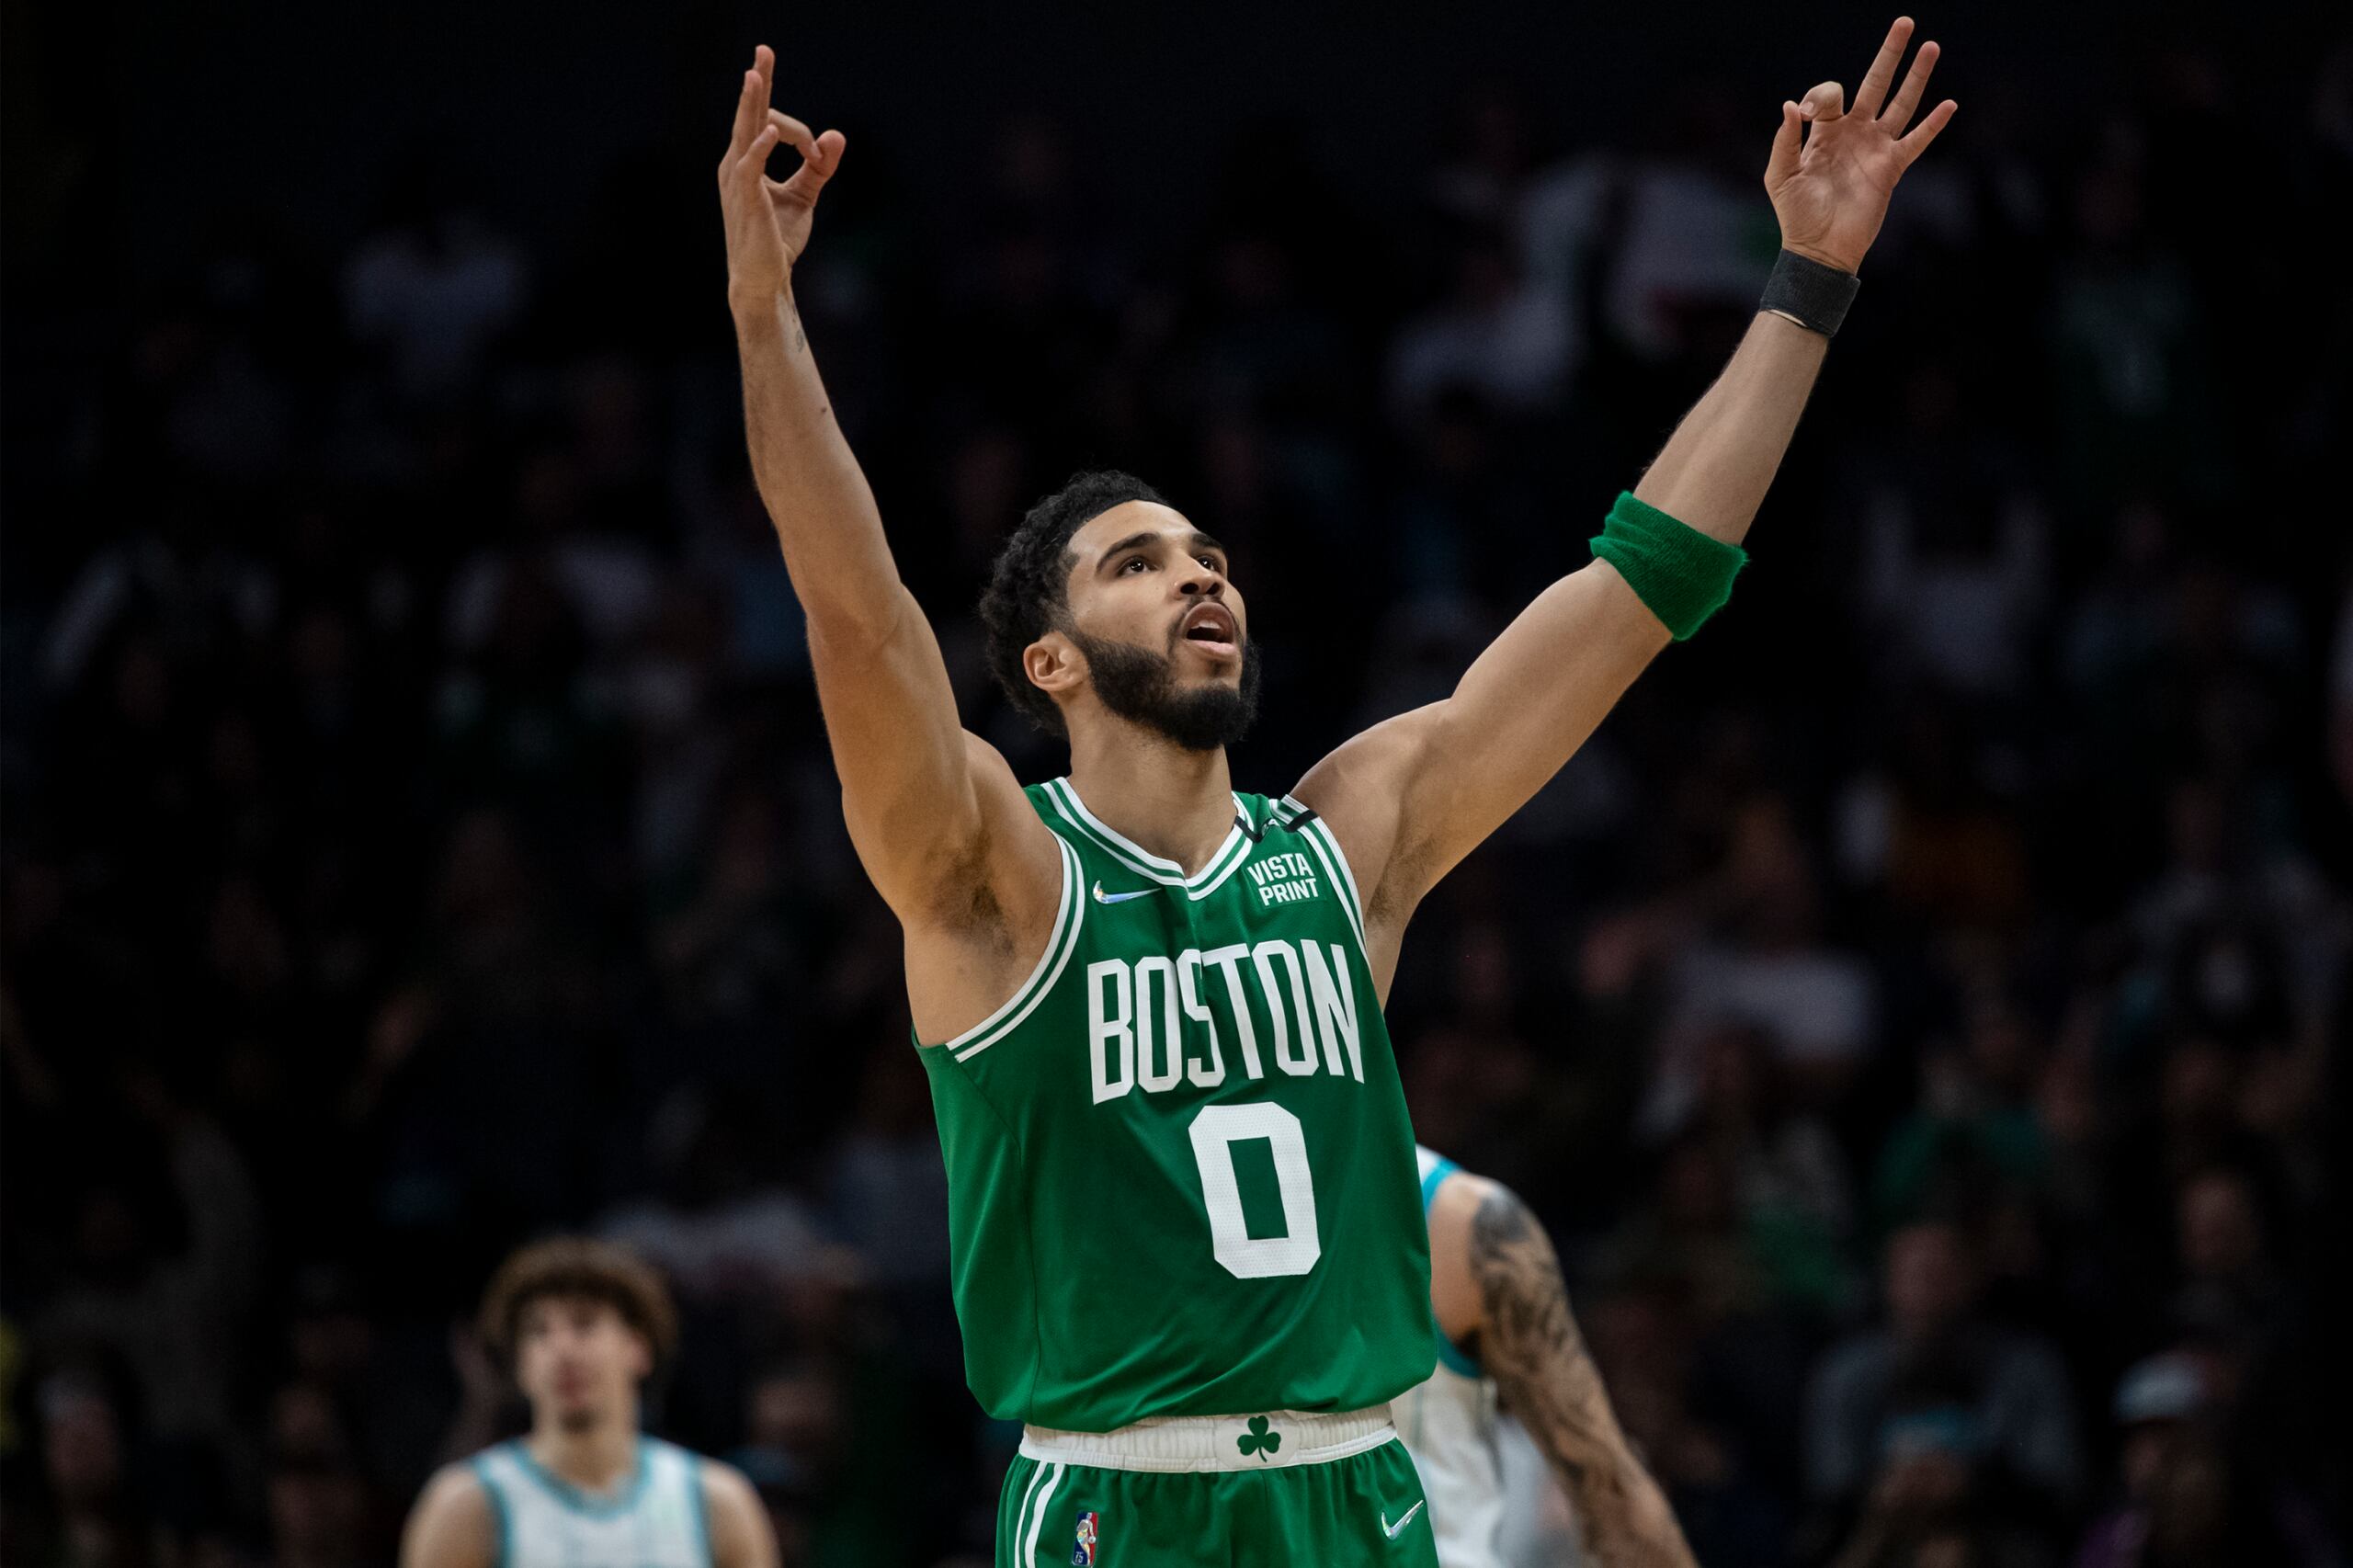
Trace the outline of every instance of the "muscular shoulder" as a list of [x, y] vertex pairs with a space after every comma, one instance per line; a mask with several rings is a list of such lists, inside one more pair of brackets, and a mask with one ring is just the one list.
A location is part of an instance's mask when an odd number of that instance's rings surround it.
[[495, 1507], [480, 1477], [466, 1464], [451, 1464], [438, 1471], [426, 1485], [411, 1512], [401, 1545], [401, 1568], [491, 1568], [498, 1554]]
[[1551, 1301], [1563, 1295], [1558, 1261], [1540, 1221], [1516, 1193], [1499, 1181], [1457, 1170], [1439, 1184], [1429, 1208], [1434, 1304], [1441, 1327], [1460, 1343], [1493, 1328], [1498, 1312], [1512, 1316], [1527, 1301]]
[[998, 752], [985, 741], [966, 734], [967, 756], [979, 803], [977, 834], [925, 870], [919, 894], [903, 894], [892, 905], [905, 931], [909, 997], [919, 1039], [949, 1040], [990, 1015], [1021, 982], [1043, 951], [1057, 918], [1064, 891], [1063, 851]]
[[966, 769], [972, 790], [974, 818], [970, 835], [940, 842], [917, 883], [921, 894], [898, 914], [915, 926], [961, 932], [1010, 916], [1017, 926], [1035, 919], [1040, 904], [1050, 912], [1060, 892], [1060, 851], [1006, 758], [992, 744], [968, 731], [963, 733]]
[[996, 747], [968, 731], [959, 730], [960, 763], [904, 778], [885, 768], [877, 777], [842, 778], [841, 804], [853, 846], [876, 889], [898, 917], [912, 927], [959, 930], [995, 917], [997, 904], [1029, 903], [1024, 884], [1052, 877], [1056, 858], [1048, 832], [1038, 819], [1010, 766]]
[[1376, 964], [1384, 970], [1393, 965], [1396, 941], [1427, 884], [1427, 845], [1413, 834], [1404, 805], [1405, 783], [1422, 773], [1420, 763], [1431, 745], [1441, 704], [1435, 704], [1385, 720], [1349, 739], [1310, 769], [1292, 792], [1325, 823], [1347, 858], [1363, 900], [1370, 942], [1377, 949]]
[[1370, 903], [1377, 903], [1376, 890], [1390, 881], [1391, 861], [1398, 847], [1402, 819], [1398, 783], [1410, 773], [1427, 743], [1432, 708], [1394, 716], [1350, 738], [1312, 767], [1292, 792], [1324, 819], [1347, 853]]
[[733, 1466], [705, 1459], [699, 1465], [700, 1488], [710, 1528], [711, 1558], [717, 1568], [774, 1568], [779, 1551], [766, 1509], [747, 1478]]

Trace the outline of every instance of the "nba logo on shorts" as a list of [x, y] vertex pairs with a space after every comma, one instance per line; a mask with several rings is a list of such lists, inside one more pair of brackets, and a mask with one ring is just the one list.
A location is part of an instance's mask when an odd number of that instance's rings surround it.
[[1098, 1513], [1086, 1509], [1077, 1514], [1074, 1548], [1071, 1561], [1074, 1568], [1090, 1568], [1097, 1562], [1097, 1547], [1098, 1537]]

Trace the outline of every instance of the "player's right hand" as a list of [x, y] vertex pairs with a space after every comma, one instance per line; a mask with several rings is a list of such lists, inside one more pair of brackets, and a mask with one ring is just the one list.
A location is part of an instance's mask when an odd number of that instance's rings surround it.
[[1915, 28], [1909, 17], [1896, 18], [1849, 109], [1838, 82], [1823, 82], [1798, 101], [1786, 101], [1763, 181], [1780, 225], [1782, 247], [1840, 270], [1855, 273], [1882, 224], [1893, 189], [1904, 172], [1938, 135], [1958, 108], [1950, 98], [1940, 102], [1915, 126], [1912, 122], [1940, 52], [1934, 40], [1923, 43], [1899, 87], [1894, 76]]
[[[752, 303], [772, 301], [788, 290], [792, 265], [808, 246], [817, 197], [840, 165], [847, 140], [837, 130], [813, 136], [805, 124], [770, 107], [774, 64], [773, 51], [761, 44], [742, 82], [731, 140], [718, 173], [726, 231], [731, 302]], [[785, 182], [767, 177], [766, 162], [781, 141], [801, 155], [801, 166]]]

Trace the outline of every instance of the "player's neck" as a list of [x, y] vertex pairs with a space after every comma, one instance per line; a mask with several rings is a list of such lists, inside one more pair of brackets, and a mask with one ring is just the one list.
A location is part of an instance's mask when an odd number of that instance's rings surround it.
[[608, 1496], [627, 1489], [637, 1468], [639, 1434], [633, 1410], [627, 1415], [580, 1428], [569, 1428], [545, 1421], [536, 1421], [527, 1442], [532, 1456], [542, 1468], [580, 1491]]
[[1210, 752], [1192, 751], [1124, 725], [1074, 738], [1070, 778], [1089, 811], [1140, 847], [1180, 864], [1188, 875], [1202, 869], [1227, 837], [1234, 819], [1228, 760], [1223, 747]]

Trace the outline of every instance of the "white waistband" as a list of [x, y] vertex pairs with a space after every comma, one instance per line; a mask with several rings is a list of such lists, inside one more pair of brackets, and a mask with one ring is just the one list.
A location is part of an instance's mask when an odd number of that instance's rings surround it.
[[1018, 1452], [1034, 1460], [1103, 1469], [1159, 1471], [1238, 1471], [1327, 1462], [1377, 1447], [1396, 1437], [1387, 1404], [1347, 1413], [1270, 1412], [1254, 1415], [1152, 1418], [1105, 1433], [1070, 1432], [1026, 1425]]

